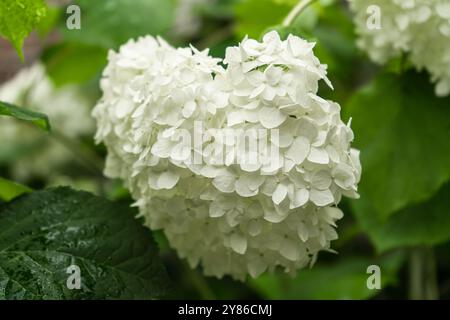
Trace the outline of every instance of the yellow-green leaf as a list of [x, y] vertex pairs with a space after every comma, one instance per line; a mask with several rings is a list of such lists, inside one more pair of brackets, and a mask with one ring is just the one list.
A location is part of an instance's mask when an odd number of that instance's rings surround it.
[[28, 193], [32, 191], [32, 189], [20, 184], [0, 177], [0, 200], [7, 201], [9, 201], [25, 193]]
[[46, 15], [47, 11], [47, 7], [44, 0], [0, 0], [0, 35], [10, 41], [13, 45], [22, 61], [23, 61], [23, 54], [22, 49], [24, 40]]

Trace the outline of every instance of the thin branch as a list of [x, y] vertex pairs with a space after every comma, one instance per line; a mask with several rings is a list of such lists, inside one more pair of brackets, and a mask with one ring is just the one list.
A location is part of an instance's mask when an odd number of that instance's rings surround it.
[[291, 25], [301, 13], [301, 12], [311, 4], [317, 0], [301, 0], [289, 13], [282, 23], [284, 27], [287, 27]]
[[61, 132], [57, 130], [53, 129], [50, 134], [50, 137], [53, 138], [60, 143], [70, 151], [74, 155], [76, 160], [83, 164], [96, 175], [103, 177], [103, 160], [100, 158], [93, 152], [84, 146], [76, 140], [69, 137], [65, 135]]

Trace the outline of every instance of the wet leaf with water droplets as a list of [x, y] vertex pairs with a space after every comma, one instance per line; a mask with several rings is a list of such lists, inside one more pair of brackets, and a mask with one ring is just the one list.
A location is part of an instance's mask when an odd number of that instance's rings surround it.
[[[0, 205], [0, 299], [151, 299], [165, 297], [170, 291], [168, 277], [158, 255], [158, 250], [150, 231], [141, 225], [135, 217], [136, 213], [127, 204], [115, 203], [88, 193], [76, 191], [66, 188], [56, 188], [24, 195], [8, 203]], [[81, 289], [69, 289], [67, 285], [68, 276], [67, 268], [73, 264], [80, 268]]]

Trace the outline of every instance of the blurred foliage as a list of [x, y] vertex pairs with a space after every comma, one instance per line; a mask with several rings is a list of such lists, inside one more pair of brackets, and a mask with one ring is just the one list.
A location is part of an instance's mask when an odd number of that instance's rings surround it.
[[82, 25], [80, 30], [69, 30], [65, 27], [61, 26], [61, 31], [65, 39], [72, 42], [80, 43], [110, 49], [116, 49], [131, 38], [134, 38], [148, 34], [163, 34], [168, 31], [173, 22], [174, 1], [170, 0], [163, 1], [155, 0], [99, 0], [95, 1], [87, 0], [77, 0], [73, 3], [79, 6], [82, 14]]
[[116, 0], [112, 1], [102, 0], [95, 1], [85, 0], [77, 0], [73, 2], [80, 7], [81, 17], [81, 29], [68, 30], [66, 26], [66, 16], [61, 17], [58, 27], [64, 41], [48, 48], [42, 57], [50, 76], [57, 86], [73, 83], [83, 83], [98, 75], [106, 64], [107, 50], [117, 48], [130, 39], [148, 34], [163, 35], [167, 33], [172, 25], [175, 3], [171, 0], [161, 2], [157, 0]]
[[100, 73], [104, 65], [106, 64], [107, 50], [105, 49], [94, 46], [68, 42], [66, 43], [58, 44], [48, 47], [42, 56], [42, 61], [45, 63], [48, 74], [56, 86], [60, 86], [72, 83], [83, 83], [88, 81]]
[[354, 211], [363, 228], [371, 236], [379, 251], [401, 246], [408, 246], [424, 244], [433, 245], [450, 239], [450, 217], [448, 209], [450, 204], [450, 188], [443, 185], [450, 180], [450, 145], [448, 141], [450, 134], [450, 98], [437, 98], [426, 74], [419, 74], [411, 71], [401, 75], [380, 75], [373, 82], [357, 91], [348, 104], [347, 115], [353, 117], [353, 127], [356, 138], [354, 145], [362, 150], [361, 158], [364, 171], [364, 176], [359, 187], [361, 199], [353, 202]]
[[317, 265], [308, 270], [304, 270], [297, 275], [294, 279], [288, 275], [266, 274], [256, 279], [249, 280], [250, 286], [259, 292], [264, 299], [341, 299], [367, 299], [373, 297], [380, 291], [368, 289], [366, 283], [371, 273], [367, 273], [367, 268], [372, 265], [379, 266], [382, 271], [381, 286], [384, 288], [397, 283], [397, 274], [405, 258], [402, 253], [393, 253], [379, 258], [354, 257], [350, 256], [342, 257], [336, 262], [326, 265]]
[[355, 214], [364, 231], [370, 236], [377, 249], [381, 252], [394, 248], [421, 245], [436, 245], [450, 240], [450, 216], [449, 212], [450, 204], [450, 184], [447, 183], [430, 199], [417, 205], [412, 205], [404, 208], [392, 214], [387, 220], [383, 220], [370, 201], [364, 198], [364, 193], [359, 201], [355, 201], [353, 205]]
[[273, 25], [280, 24], [292, 7], [292, 3], [286, 3], [281, 1], [265, 0], [245, 0], [236, 5], [235, 11], [237, 23], [236, 24], [235, 31], [238, 37], [241, 38], [245, 37], [246, 35], [252, 38], [259, 39], [264, 30]]
[[364, 170], [364, 177], [359, 188], [363, 201], [369, 201], [374, 210], [382, 220], [405, 206], [426, 200], [436, 193], [444, 183], [450, 179], [450, 145], [447, 140], [450, 135], [450, 98], [437, 98], [426, 74], [417, 74], [413, 72], [408, 72], [400, 76], [394, 75], [381, 75], [370, 84], [354, 94], [347, 107], [347, 115], [353, 117], [353, 127], [356, 138], [354, 146], [363, 150], [361, 157]]
[[60, 20], [62, 16], [62, 11], [57, 7], [52, 6], [48, 6], [47, 11], [45, 18], [40, 21], [36, 26], [36, 29], [40, 37], [43, 38], [47, 37], [49, 34]]

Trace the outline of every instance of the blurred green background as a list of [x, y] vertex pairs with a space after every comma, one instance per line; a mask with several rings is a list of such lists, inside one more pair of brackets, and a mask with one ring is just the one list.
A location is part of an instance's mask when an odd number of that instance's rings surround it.
[[[338, 224], [339, 239], [331, 244], [338, 254], [323, 252], [312, 269], [300, 271], [295, 278], [280, 273], [268, 274], [242, 282], [204, 277], [200, 269], [192, 270], [169, 247], [162, 233], [156, 233], [162, 255], [180, 298], [204, 298], [231, 299], [261, 298], [266, 299], [403, 299], [407, 298], [446, 299], [450, 297], [450, 98], [436, 98], [427, 74], [411, 70], [401, 61], [393, 61], [384, 67], [375, 65], [357, 48], [352, 16], [345, 1], [317, 1], [302, 13], [289, 28], [282, 27], [281, 22], [298, 1], [290, 0], [81, 0], [75, 2], [81, 9], [81, 30], [68, 30], [66, 25], [68, 1], [48, 1], [49, 9], [46, 16], [26, 41], [24, 47], [25, 64], [21, 63], [14, 49], [4, 41], [0, 41], [0, 81], [6, 81], [21, 69], [40, 60], [57, 91], [69, 86], [76, 86], [92, 108], [100, 95], [99, 82], [109, 49], [116, 49], [130, 38], [147, 34], [160, 35], [175, 46], [193, 45], [200, 49], [210, 48], [211, 55], [223, 57], [227, 46], [235, 45], [246, 35], [258, 39], [268, 30], [275, 29], [284, 37], [291, 33], [316, 42], [315, 54], [328, 66], [328, 76], [336, 89], [321, 88], [321, 95], [340, 103], [345, 120], [351, 118], [355, 136], [354, 146], [360, 150], [363, 169], [359, 200], [350, 201], [345, 199], [340, 205], [346, 216]], [[33, 150], [38, 149], [43, 133], [36, 129], [34, 142], [26, 146], [16, 144], [15, 150], [1, 148], [5, 138], [0, 136], [0, 176], [40, 189], [50, 185], [69, 185], [125, 202], [132, 202], [120, 181], [110, 181], [100, 176], [106, 149], [94, 144], [92, 135], [86, 134], [76, 140], [76, 146], [81, 151], [65, 164], [51, 169], [52, 174], [43, 176], [33, 174], [22, 178], [15, 177], [13, 168], [21, 159], [33, 157]], [[369, 265], [380, 265], [382, 289], [371, 290], [366, 287]]]

